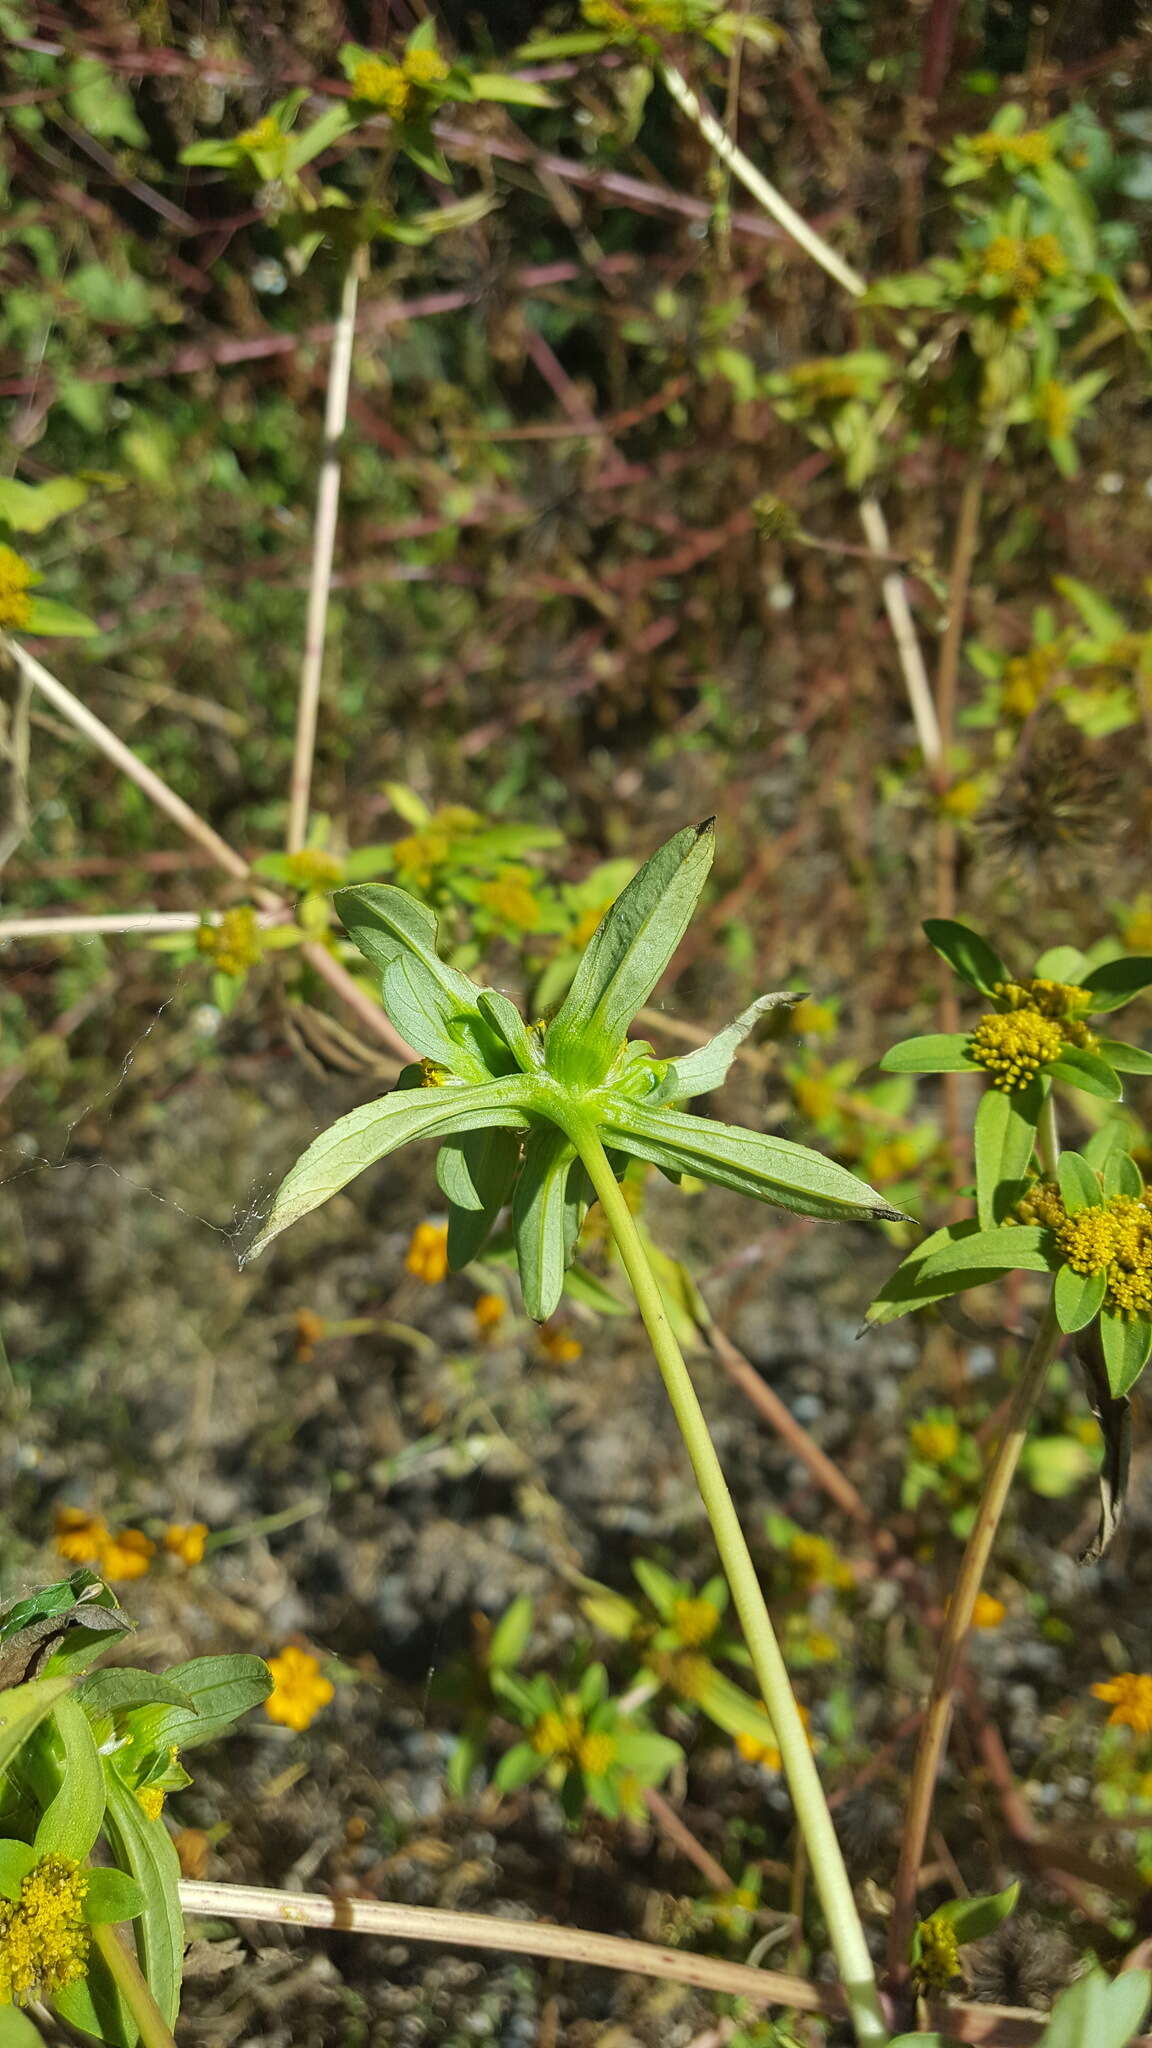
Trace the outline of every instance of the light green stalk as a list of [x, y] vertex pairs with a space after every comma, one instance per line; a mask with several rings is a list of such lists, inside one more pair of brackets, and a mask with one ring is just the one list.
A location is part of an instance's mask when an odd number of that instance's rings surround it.
[[96, 1923], [91, 1930], [93, 1944], [101, 1955], [136, 2023], [142, 2048], [176, 2048], [174, 2038], [155, 2000], [133, 1952], [120, 1938], [111, 1923]]
[[594, 1123], [574, 1115], [564, 1121], [594, 1188], [619, 1251], [664, 1381], [709, 1519], [759, 1687], [773, 1725], [798, 1824], [804, 1840], [860, 2048], [881, 2048], [889, 2039], [863, 1929], [804, 1726], [743, 1531], [686, 1364], [673, 1331], [631, 1211], [613, 1173]]

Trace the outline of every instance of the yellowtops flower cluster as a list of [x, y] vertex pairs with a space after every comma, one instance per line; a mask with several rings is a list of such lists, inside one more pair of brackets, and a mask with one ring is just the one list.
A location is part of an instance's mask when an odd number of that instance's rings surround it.
[[960, 139], [958, 147], [990, 164], [1000, 163], [1009, 171], [1044, 165], [1052, 161], [1054, 152], [1050, 134], [1044, 129], [1031, 129], [1012, 135], [991, 131]]
[[960, 1972], [959, 1940], [954, 1928], [948, 1922], [933, 1916], [921, 1923], [917, 1931], [919, 1952], [916, 1970], [918, 1980], [925, 1989], [943, 1990]]
[[922, 1420], [910, 1425], [909, 1436], [913, 1451], [930, 1464], [945, 1464], [955, 1457], [960, 1447], [961, 1433], [956, 1419], [942, 1411], [933, 1411]]
[[1005, 666], [1001, 701], [1003, 709], [1009, 716], [1022, 719], [1029, 717], [1046, 691], [1059, 664], [1059, 652], [1055, 646], [1032, 647], [1026, 654], [1010, 658]]
[[273, 1679], [273, 1689], [264, 1703], [264, 1712], [270, 1720], [298, 1732], [306, 1730], [316, 1716], [334, 1697], [334, 1685], [322, 1672], [318, 1658], [296, 1646], [288, 1645], [279, 1656], [268, 1659], [268, 1667]]
[[988, 1070], [994, 1087], [1006, 1092], [1014, 1092], [1027, 1086], [1040, 1071], [1058, 1058], [1065, 1042], [1062, 1026], [1055, 1020], [1044, 1016], [1037, 1010], [1028, 1009], [1005, 1013], [988, 1013], [981, 1017], [970, 1038], [968, 1051], [973, 1059]]
[[[132, 1527], [111, 1531], [103, 1518], [86, 1509], [64, 1506], [56, 1510], [54, 1547], [58, 1554], [73, 1564], [94, 1564], [105, 1579], [114, 1583], [131, 1581], [147, 1576], [158, 1546], [143, 1530]], [[163, 1534], [163, 1550], [190, 1568], [203, 1560], [208, 1530], [204, 1523], [169, 1525]]]
[[979, 267], [981, 276], [1006, 283], [1014, 296], [1025, 299], [1033, 297], [1047, 280], [1063, 275], [1067, 268], [1067, 257], [1059, 239], [1053, 234], [1048, 232], [1025, 238], [1003, 233], [995, 236], [981, 253]]
[[0, 2006], [21, 2003], [55, 1992], [85, 1975], [90, 1935], [83, 1915], [88, 1879], [75, 1860], [50, 1854], [39, 1861], [23, 1880], [18, 1901], [0, 1900]]
[[685, 33], [692, 27], [692, 10], [685, 0], [582, 0], [582, 15], [589, 26], [614, 32], [648, 30], [676, 34]]
[[549, 1760], [574, 1764], [590, 1776], [603, 1775], [616, 1760], [619, 1745], [609, 1731], [587, 1731], [575, 1695], [566, 1695], [560, 1709], [548, 1709], [540, 1716], [528, 1734], [531, 1747]]
[[798, 1531], [788, 1542], [788, 1556], [809, 1589], [825, 1586], [839, 1590], [849, 1590], [855, 1586], [855, 1577], [850, 1566], [829, 1540], [821, 1536]]
[[710, 1600], [698, 1596], [678, 1598], [672, 1605], [671, 1624], [682, 1644], [689, 1648], [698, 1647], [712, 1638], [720, 1625], [721, 1614]]
[[380, 55], [365, 56], [354, 68], [350, 81], [354, 97], [380, 107], [395, 120], [408, 113], [413, 92], [441, 82], [449, 76], [450, 66], [437, 50], [425, 47], [408, 51], [399, 64]]
[[223, 974], [239, 978], [260, 961], [263, 949], [255, 910], [246, 904], [227, 909], [215, 925], [206, 923], [200, 926], [196, 934], [197, 950], [210, 959], [214, 967]]
[[1083, 1276], [1104, 1273], [1107, 1285], [1104, 1305], [1123, 1315], [1152, 1315], [1152, 1212], [1147, 1199], [1118, 1195], [1070, 1214], [1065, 1207], [1055, 1183], [1039, 1181], [1017, 1207], [1016, 1216], [1020, 1222], [1039, 1224], [1054, 1233], [1062, 1262]]
[[250, 152], [259, 151], [266, 151], [273, 148], [283, 140], [284, 134], [273, 115], [266, 115], [254, 125], [241, 132], [237, 138], [238, 145]]
[[27, 624], [31, 610], [31, 602], [28, 592], [34, 578], [30, 565], [15, 550], [4, 544], [0, 544], [0, 627], [19, 629]]
[[1112, 1710], [1108, 1717], [1109, 1725], [1127, 1726], [1138, 1735], [1152, 1735], [1152, 1675], [1128, 1672], [1117, 1675], [1114, 1679], [1093, 1685], [1091, 1691], [1095, 1697], [1111, 1705]]

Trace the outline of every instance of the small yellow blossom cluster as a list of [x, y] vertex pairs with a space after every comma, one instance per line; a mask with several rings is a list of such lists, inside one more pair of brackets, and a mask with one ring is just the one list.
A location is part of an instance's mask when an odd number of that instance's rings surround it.
[[809, 1121], [817, 1125], [835, 1112], [839, 1098], [839, 1092], [834, 1081], [823, 1068], [815, 1067], [808, 1072], [799, 1074], [792, 1079], [792, 1093], [797, 1109]]
[[617, 1759], [618, 1745], [612, 1734], [605, 1730], [587, 1730], [575, 1695], [565, 1695], [560, 1709], [545, 1710], [529, 1732], [529, 1742], [536, 1752], [552, 1761], [574, 1764], [589, 1776], [603, 1775]]
[[413, 1231], [405, 1261], [406, 1271], [429, 1286], [441, 1282], [448, 1272], [447, 1225], [422, 1221]]
[[90, 1935], [83, 1915], [88, 1884], [87, 1875], [73, 1859], [50, 1854], [41, 1859], [23, 1879], [18, 1901], [0, 1900], [0, 2005], [22, 2004], [61, 1989], [85, 1975]]
[[1002, 708], [1008, 716], [1021, 719], [1029, 717], [1049, 687], [1059, 663], [1059, 652], [1054, 646], [1034, 647], [1025, 654], [1011, 657], [1006, 664], [1003, 677]]
[[285, 865], [286, 877], [290, 883], [302, 889], [322, 889], [334, 886], [341, 881], [344, 871], [343, 863], [334, 855], [322, 848], [304, 848], [289, 856]]
[[515, 931], [530, 931], [537, 927], [541, 918], [541, 906], [531, 886], [534, 878], [531, 869], [520, 866], [510, 866], [500, 870], [492, 880], [479, 885], [476, 890], [477, 900], [503, 924]]
[[[87, 1510], [65, 1506], [56, 1510], [54, 1546], [58, 1554], [73, 1563], [96, 1565], [104, 1579], [114, 1583], [135, 1580], [147, 1575], [158, 1546], [140, 1528], [109, 1529], [103, 1518]], [[198, 1565], [203, 1559], [208, 1529], [203, 1523], [169, 1525], [162, 1540], [165, 1551], [187, 1566]]]
[[1052, 161], [1054, 153], [1050, 133], [1044, 129], [1031, 129], [1012, 135], [991, 131], [958, 140], [960, 148], [990, 164], [1001, 163], [1009, 171], [1044, 165]]
[[350, 80], [353, 97], [380, 107], [392, 118], [401, 119], [409, 110], [413, 93], [442, 82], [449, 74], [450, 66], [438, 51], [425, 47], [409, 51], [399, 64], [380, 55], [367, 55], [355, 65]]
[[255, 911], [250, 905], [240, 905], [225, 911], [217, 925], [204, 924], [197, 930], [196, 943], [198, 951], [209, 958], [216, 969], [223, 974], [239, 978], [259, 962], [263, 949]]
[[670, 1619], [671, 1625], [680, 1641], [686, 1648], [695, 1648], [710, 1640], [718, 1629], [721, 1619], [720, 1612], [711, 1601], [698, 1596], [678, 1598], [673, 1604]]
[[0, 627], [19, 629], [27, 624], [31, 611], [30, 586], [35, 579], [29, 564], [15, 550], [4, 544], [0, 544]]
[[474, 1305], [474, 1313], [478, 1329], [483, 1337], [490, 1337], [500, 1327], [505, 1316], [507, 1305], [503, 1296], [492, 1292], [484, 1292], [478, 1296]]
[[283, 140], [283, 132], [273, 115], [266, 115], [254, 125], [240, 133], [237, 139], [238, 145], [249, 152], [266, 151], [275, 148], [277, 144]]
[[299, 1363], [309, 1363], [314, 1356], [316, 1345], [323, 1340], [327, 1333], [327, 1323], [325, 1318], [308, 1308], [302, 1308], [296, 1311], [293, 1319], [295, 1331], [295, 1356]]
[[1067, 257], [1057, 237], [1051, 232], [1024, 238], [1004, 233], [995, 236], [981, 253], [980, 275], [1006, 283], [1014, 297], [1025, 299], [1033, 297], [1047, 280], [1060, 276], [1067, 270]]
[[883, 1186], [906, 1177], [917, 1166], [918, 1158], [916, 1147], [908, 1137], [897, 1137], [880, 1141], [868, 1154], [866, 1169], [867, 1176], [873, 1184]]
[[835, 359], [798, 363], [789, 370], [789, 379], [800, 395], [818, 401], [833, 401], [857, 397], [861, 392], [861, 380], [857, 373], [838, 364]]
[[959, 1426], [954, 1417], [946, 1410], [932, 1411], [922, 1420], [911, 1425], [909, 1431], [910, 1442], [916, 1454], [931, 1464], [946, 1464], [955, 1456], [960, 1447], [961, 1435]]
[[[771, 1771], [779, 1771], [782, 1763], [781, 1753], [776, 1745], [745, 1733], [738, 1733], [735, 1738], [736, 1748], [743, 1760], [750, 1763], [759, 1764]], [[798, 1710], [811, 1746], [811, 1715], [808, 1708], [799, 1703]]]
[[932, 1915], [918, 1927], [918, 1957], [916, 1967], [916, 1976], [922, 1988], [929, 1990], [944, 1990], [960, 1971], [959, 1941], [955, 1930], [947, 1921]]
[[582, 16], [589, 26], [618, 33], [648, 30], [676, 34], [686, 33], [692, 25], [692, 10], [685, 0], [582, 0]]
[[1020, 1222], [1039, 1224], [1053, 1232], [1062, 1262], [1083, 1276], [1105, 1273], [1107, 1286], [1104, 1305], [1123, 1315], [1152, 1315], [1152, 1211], [1146, 1199], [1119, 1195], [1069, 1214], [1054, 1182], [1037, 1182], [1014, 1212]]
[[1136, 1735], [1152, 1735], [1152, 1675], [1128, 1672], [1117, 1675], [1114, 1679], [1093, 1685], [1091, 1689], [1093, 1696], [1111, 1705], [1112, 1710], [1108, 1718], [1109, 1725], [1128, 1726]]
[[539, 1326], [537, 1338], [540, 1348], [551, 1362], [557, 1364], [574, 1364], [583, 1354], [583, 1346], [564, 1326], [553, 1323], [546, 1323]]
[[273, 1722], [299, 1732], [306, 1730], [316, 1716], [334, 1698], [334, 1685], [321, 1671], [319, 1660], [310, 1653], [290, 1644], [280, 1654], [267, 1660], [274, 1688], [264, 1703], [265, 1714]]
[[995, 1088], [1009, 1093], [1026, 1087], [1040, 1071], [1058, 1058], [1065, 1042], [1065, 1028], [1054, 1019], [1043, 1016], [1037, 1009], [1024, 1009], [1006, 1013], [988, 1013], [981, 1017], [970, 1039], [968, 1050], [973, 1059], [988, 1070]]
[[1044, 1016], [1067, 1022], [1067, 1041], [1082, 1047], [1090, 1047], [1094, 1041], [1083, 1020], [1091, 1005], [1091, 995], [1083, 987], [1043, 978], [1034, 978], [1022, 983], [1010, 981], [994, 984], [993, 994], [1009, 1010], [1034, 1009]]
[[788, 1542], [788, 1556], [808, 1588], [829, 1587], [839, 1590], [850, 1590], [855, 1584], [855, 1578], [851, 1568], [828, 1539], [798, 1530]]

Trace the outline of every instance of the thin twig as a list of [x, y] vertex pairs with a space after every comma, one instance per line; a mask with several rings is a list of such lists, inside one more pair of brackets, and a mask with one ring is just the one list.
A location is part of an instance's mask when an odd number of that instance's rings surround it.
[[[20, 939], [122, 934], [178, 933], [195, 931], [204, 923], [219, 923], [219, 912], [185, 912], [181, 911], [77, 915], [67, 914], [30, 918], [0, 919], [0, 943]], [[267, 912], [260, 922], [274, 922], [272, 914]], [[280, 921], [287, 921], [285, 912]]]
[[709, 107], [701, 101], [675, 66], [663, 63], [659, 71], [668, 92], [722, 162], [753, 196], [776, 223], [830, 276], [855, 298], [867, 290], [866, 281], [833, 249], [785, 199], [733, 141]]
[[1021, 1366], [1000, 1445], [986, 1483], [947, 1612], [911, 1780], [896, 1881], [888, 1952], [890, 1973], [898, 1982], [907, 1977], [909, 1942], [916, 1915], [918, 1881], [937, 1780], [948, 1737], [955, 1688], [977, 1598], [1033, 1414], [1062, 1336], [1050, 1300], [1028, 1353]]
[[340, 308], [333, 334], [326, 398], [323, 453], [318, 482], [304, 649], [300, 675], [294, 756], [290, 781], [287, 850], [297, 852], [306, 841], [311, 785], [342, 472], [341, 446], [346, 426], [359, 288], [364, 268], [364, 251], [358, 248], [349, 260], [343, 282]]
[[877, 1535], [872, 1516], [855, 1486], [801, 1425], [766, 1380], [720, 1327], [709, 1319], [703, 1333], [723, 1369], [804, 1465], [818, 1486], [822, 1488], [837, 1507], [871, 1535]]
[[[892, 570], [882, 577], [882, 594], [924, 762], [934, 776], [940, 772], [944, 757], [943, 740], [924, 659], [911, 610], [904, 576]], [[870, 550], [878, 557], [888, 557], [891, 552], [890, 535], [882, 509], [876, 497], [866, 496], [860, 502], [860, 518]]]
[[644, 1801], [655, 1826], [686, 1860], [692, 1862], [712, 1891], [722, 1894], [730, 1889], [731, 1881], [727, 1872], [691, 1831], [670, 1803], [654, 1787], [645, 1787], [643, 1793]]

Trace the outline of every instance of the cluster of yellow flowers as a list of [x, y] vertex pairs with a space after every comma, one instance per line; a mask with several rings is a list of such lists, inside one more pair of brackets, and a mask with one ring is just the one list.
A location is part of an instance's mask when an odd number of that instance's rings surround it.
[[260, 961], [263, 949], [255, 910], [249, 905], [240, 905], [225, 911], [218, 924], [203, 923], [196, 933], [196, 944], [199, 952], [209, 958], [219, 972], [239, 978]]
[[855, 1576], [850, 1566], [829, 1540], [821, 1536], [798, 1531], [788, 1542], [788, 1556], [809, 1590], [824, 1586], [843, 1591], [854, 1588]]
[[1022, 1089], [1043, 1069], [1058, 1058], [1065, 1042], [1064, 1030], [1056, 1020], [1045, 1017], [1037, 1010], [1028, 1009], [1006, 1013], [988, 1013], [981, 1017], [971, 1036], [968, 1049], [972, 1058], [989, 1071], [994, 1087], [1007, 1093]]
[[252, 126], [240, 133], [236, 139], [239, 146], [250, 152], [270, 150], [283, 140], [284, 132], [273, 116], [267, 115]]
[[516, 931], [532, 931], [538, 926], [541, 918], [541, 906], [532, 888], [532, 870], [521, 866], [510, 866], [502, 869], [492, 880], [479, 885], [476, 890], [477, 900], [505, 925]]
[[587, 1731], [575, 1695], [565, 1695], [561, 1709], [549, 1709], [542, 1713], [529, 1732], [528, 1741], [538, 1754], [554, 1761], [574, 1764], [589, 1775], [602, 1775], [610, 1768], [618, 1753], [618, 1745], [612, 1734], [604, 1730]]
[[1152, 1675], [1129, 1672], [1116, 1675], [1114, 1679], [1092, 1685], [1093, 1696], [1111, 1705], [1112, 1710], [1108, 1718], [1109, 1725], [1127, 1726], [1136, 1734], [1144, 1736], [1152, 1734]]
[[90, 1939], [83, 1912], [88, 1885], [87, 1875], [74, 1860], [54, 1854], [43, 1857], [23, 1878], [18, 1901], [0, 1900], [0, 2006], [26, 2002], [54, 1992], [84, 1976]]
[[1067, 268], [1067, 256], [1057, 236], [1050, 232], [1024, 238], [1003, 233], [995, 236], [981, 253], [979, 267], [982, 276], [1006, 282], [1015, 298], [1026, 299], [1033, 297], [1047, 280], [1063, 275]]
[[955, 1418], [942, 1411], [933, 1411], [922, 1420], [911, 1425], [909, 1429], [909, 1438], [914, 1451], [927, 1462], [934, 1464], [946, 1464], [955, 1456], [960, 1446], [961, 1436], [960, 1428]]
[[0, 544], [0, 627], [19, 629], [27, 624], [31, 609], [31, 602], [28, 592], [34, 578], [30, 565], [15, 550], [4, 544]]
[[710, 1601], [700, 1596], [680, 1598], [673, 1603], [670, 1622], [682, 1644], [689, 1648], [697, 1647], [708, 1641], [715, 1635], [721, 1620], [720, 1610]]
[[450, 66], [439, 52], [431, 48], [419, 48], [406, 53], [400, 63], [379, 55], [368, 55], [355, 65], [351, 78], [351, 89], [355, 98], [380, 107], [393, 119], [402, 119], [409, 110], [413, 93], [443, 81], [449, 76]]
[[428, 1221], [418, 1224], [412, 1234], [405, 1260], [406, 1269], [414, 1277], [429, 1285], [440, 1283], [448, 1273], [447, 1225]]
[[693, 25], [693, 11], [686, 0], [626, 0], [594, 0], [582, 0], [582, 17], [592, 27], [617, 33], [647, 30], [675, 34], [687, 33]]
[[[744, 1733], [738, 1733], [735, 1738], [735, 1745], [740, 1756], [747, 1762], [761, 1765], [769, 1771], [779, 1771], [782, 1763], [781, 1753], [774, 1743], [762, 1741], [755, 1737]], [[808, 1708], [800, 1703], [798, 1710], [811, 1746], [811, 1715]]]
[[319, 1661], [313, 1654], [290, 1644], [278, 1655], [267, 1660], [274, 1688], [264, 1703], [265, 1714], [271, 1721], [299, 1733], [307, 1729], [315, 1717], [334, 1698], [334, 1685], [322, 1672]]
[[[54, 1547], [59, 1555], [73, 1563], [95, 1565], [103, 1578], [114, 1583], [136, 1580], [147, 1574], [159, 1546], [139, 1528], [109, 1529], [103, 1518], [85, 1509], [63, 1506], [56, 1511]], [[203, 1559], [208, 1531], [203, 1523], [168, 1525], [162, 1540], [164, 1551], [186, 1566], [198, 1565]]]
[[1106, 1277], [1105, 1305], [1121, 1314], [1152, 1314], [1152, 1211], [1146, 1199], [1119, 1195], [1069, 1214], [1054, 1182], [1042, 1181], [1034, 1186], [1015, 1211], [1018, 1221], [1042, 1225], [1054, 1233], [1062, 1262], [1084, 1277], [1102, 1272]]
[[1050, 133], [1044, 129], [1032, 129], [1011, 135], [990, 131], [974, 136], [961, 138], [959, 147], [989, 163], [1000, 163], [1009, 171], [1044, 165], [1053, 160], [1054, 152]]
[[1005, 666], [1002, 700], [1002, 708], [1009, 716], [1022, 719], [1029, 717], [1049, 686], [1060, 661], [1059, 651], [1054, 645], [1031, 648], [1026, 654], [1010, 658]]

